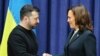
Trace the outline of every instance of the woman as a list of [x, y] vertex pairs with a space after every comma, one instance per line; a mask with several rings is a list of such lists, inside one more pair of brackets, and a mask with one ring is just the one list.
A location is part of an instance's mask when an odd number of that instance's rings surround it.
[[[93, 27], [91, 23], [90, 16], [87, 10], [84, 6], [80, 5], [73, 7], [68, 10], [68, 20], [67, 20], [69, 24], [69, 25], [72, 30], [69, 35], [66, 44], [65, 42], [64, 53], [63, 55], [52, 55], [55, 56], [96, 56], [96, 39], [93, 33], [92, 34]], [[51, 56], [51, 54], [46, 53], [45, 52], [43, 56]]]
[[73, 7], [68, 10], [68, 20], [67, 20], [69, 24], [69, 25], [72, 30], [69, 35], [67, 41], [65, 45], [64, 52], [64, 56], [96, 56], [96, 39], [93, 33], [92, 34], [93, 27], [91, 23], [90, 16], [87, 10], [84, 6], [80, 5]]

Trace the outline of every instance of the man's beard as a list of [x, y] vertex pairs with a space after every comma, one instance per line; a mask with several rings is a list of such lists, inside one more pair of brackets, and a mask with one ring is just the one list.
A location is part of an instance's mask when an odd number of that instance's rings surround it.
[[36, 25], [34, 26], [30, 26], [31, 29], [34, 29], [38, 26]]
[[30, 26], [30, 29], [35, 29], [37, 27], [33, 26]]
[[34, 25], [34, 26], [30, 24], [29, 25], [30, 29], [35, 29], [37, 27], [38, 23]]

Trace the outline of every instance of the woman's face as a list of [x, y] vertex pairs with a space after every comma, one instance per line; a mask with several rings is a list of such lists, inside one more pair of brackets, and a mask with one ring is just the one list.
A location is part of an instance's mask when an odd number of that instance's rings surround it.
[[68, 13], [68, 18], [67, 22], [68, 22], [71, 29], [76, 29], [77, 27], [75, 23], [75, 17], [72, 10], [69, 10]]

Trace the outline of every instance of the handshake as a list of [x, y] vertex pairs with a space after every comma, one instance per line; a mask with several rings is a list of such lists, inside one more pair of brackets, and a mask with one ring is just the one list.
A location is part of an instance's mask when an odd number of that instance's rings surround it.
[[43, 53], [43, 55], [41, 56], [53, 56], [51, 54], [47, 53]]

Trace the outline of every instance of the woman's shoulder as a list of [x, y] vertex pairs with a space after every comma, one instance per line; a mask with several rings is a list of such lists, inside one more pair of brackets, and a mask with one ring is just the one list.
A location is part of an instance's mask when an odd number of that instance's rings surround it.
[[85, 29], [87, 30], [85, 30], [82, 32], [80, 32], [81, 37], [86, 37], [91, 36], [95, 37], [94, 33], [92, 31]]
[[88, 30], [84, 30], [84, 34], [89, 35], [91, 34], [94, 35], [92, 31]]

